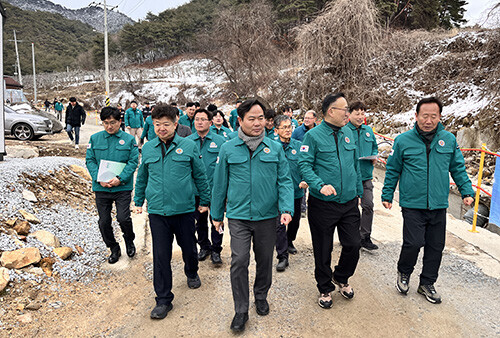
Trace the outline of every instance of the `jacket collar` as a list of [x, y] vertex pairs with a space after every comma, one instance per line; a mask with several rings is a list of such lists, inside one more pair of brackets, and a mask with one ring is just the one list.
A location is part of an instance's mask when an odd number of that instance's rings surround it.
[[104, 131], [104, 137], [106, 138], [110, 138], [108, 137], [114, 136], [120, 138], [121, 138], [123, 133], [124, 133], [120, 128], [117, 133], [113, 134], [109, 134], [107, 131]]
[[[319, 128], [319, 130], [323, 133], [327, 135], [333, 135], [334, 133], [333, 129], [329, 127], [326, 123], [322, 122], [320, 125], [315, 127], [315, 128]], [[343, 133], [343, 128], [347, 127], [345, 126], [339, 129], [338, 135], [344, 134]]]
[[[178, 145], [181, 139], [181, 137], [176, 134], [178, 133], [175, 133], [171, 144], [175, 145], [176, 146]], [[161, 141], [159, 137], [157, 137], [147, 143], [152, 142], [153, 147], [159, 147], [161, 143]], [[167, 152], [167, 153], [174, 148], [175, 147], [169, 147], [169, 149]]]
[[[213, 133], [212, 130], [209, 129], [209, 131], [206, 135], [204, 139], [206, 140], [210, 140], [214, 137], [212, 137]], [[197, 131], [194, 135], [195, 135], [193, 139], [196, 140], [200, 140], [201, 137], [200, 136]]]

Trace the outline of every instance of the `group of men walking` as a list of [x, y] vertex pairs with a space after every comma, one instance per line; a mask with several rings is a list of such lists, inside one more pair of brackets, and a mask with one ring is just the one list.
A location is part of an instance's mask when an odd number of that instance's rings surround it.
[[[314, 273], [319, 293], [318, 304], [323, 308], [332, 308], [332, 293], [336, 288], [345, 299], [354, 298], [354, 290], [348, 281], [357, 268], [360, 247], [370, 250], [378, 249], [371, 239], [373, 212], [373, 165], [378, 154], [377, 143], [372, 130], [364, 124], [366, 108], [360, 101], [350, 105], [342, 93], [327, 95], [322, 104], [323, 123], [318, 124], [315, 111], [307, 111], [301, 126], [293, 119], [291, 109], [285, 108], [278, 117], [260, 99], [250, 99], [237, 103], [236, 116], [231, 112], [230, 123], [234, 131], [226, 130], [224, 114], [212, 105], [202, 110], [193, 103], [186, 104], [186, 114], [181, 117], [177, 108], [171, 105], [157, 105], [150, 116], [154, 134], [144, 146], [135, 184], [134, 204], [140, 214], [146, 201], [153, 245], [154, 285], [157, 303], [150, 315], [153, 319], [163, 319], [172, 308], [172, 244], [174, 236], [181, 248], [188, 288], [199, 288], [198, 261], [210, 257], [215, 267], [222, 264], [221, 256], [224, 219], [228, 219], [231, 253], [230, 274], [235, 313], [230, 328], [236, 332], [244, 330], [250, 304], [248, 270], [252, 244], [257, 267], [253, 291], [257, 315], [269, 314], [268, 294], [272, 281], [273, 254], [276, 247], [278, 260], [277, 271], [285, 271], [289, 263], [289, 253], [298, 253], [294, 245], [300, 221], [305, 189], [309, 190], [307, 215], [310, 229], [315, 263]], [[467, 204], [471, 204], [473, 191], [465, 170], [464, 161], [455, 139], [439, 122], [442, 106], [437, 98], [426, 98], [417, 104], [415, 128], [397, 137], [388, 160], [386, 178], [382, 195], [383, 205], [390, 209], [398, 180], [400, 188], [400, 203], [403, 208], [403, 245], [397, 269], [396, 287], [403, 295], [408, 292], [410, 279], [420, 248], [424, 247], [424, 265], [418, 291], [433, 303], [440, 303], [440, 297], [434, 287], [443, 250], [449, 178], [450, 172]], [[120, 130], [120, 111], [114, 107], [102, 108], [101, 117], [105, 130], [92, 136], [87, 151], [87, 166], [92, 177], [99, 217], [99, 225], [104, 241], [111, 251], [108, 261], [115, 264], [121, 255], [120, 248], [112, 234], [110, 213], [113, 200], [117, 208], [117, 218], [123, 232], [128, 256], [134, 256], [133, 231], [130, 218], [130, 205], [133, 175], [139, 162], [138, 141]], [[125, 164], [122, 171], [110, 180], [101, 183], [97, 177], [101, 160], [114, 161]], [[332, 271], [333, 236], [336, 228], [342, 248], [338, 262]], [[190, 127], [191, 135], [181, 138], [179, 125]]]

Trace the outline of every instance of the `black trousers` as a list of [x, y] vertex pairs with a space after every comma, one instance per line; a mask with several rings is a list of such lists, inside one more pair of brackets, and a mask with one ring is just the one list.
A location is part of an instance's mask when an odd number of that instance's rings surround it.
[[[315, 261], [315, 278], [317, 282], [317, 286], [320, 293], [327, 293], [332, 291], [336, 288], [332, 282], [332, 277], [340, 283], [348, 283], [348, 278], [354, 274], [359, 259], [360, 239], [359, 227], [360, 223], [360, 216], [357, 197], [350, 201], [343, 204], [333, 202], [329, 202], [318, 199], [310, 195], [308, 202], [308, 217], [312, 239], [313, 249]], [[334, 272], [332, 274], [331, 261], [335, 228], [337, 228], [342, 249], [339, 260]]]
[[[195, 216], [196, 224], [197, 242], [202, 250], [203, 249], [220, 253], [222, 250], [223, 235], [216, 230], [211, 217], [208, 211], [201, 214], [198, 210], [199, 202], [199, 197], [195, 196], [196, 204]], [[211, 227], [211, 242], [208, 235], [208, 219], [210, 219]]]
[[276, 244], [277, 258], [278, 260], [289, 257], [288, 252], [288, 248], [296, 238], [300, 223], [301, 215], [301, 208], [302, 198], [294, 199], [294, 215], [291, 221], [287, 227], [280, 223], [280, 217], [277, 218], [277, 225], [276, 231], [277, 235], [276, 240]]
[[403, 243], [398, 263], [398, 271], [410, 275], [413, 271], [421, 248], [424, 247], [423, 265], [422, 272], [420, 276], [420, 284], [425, 285], [435, 283], [437, 279], [443, 251], [445, 246], [446, 228], [446, 209], [429, 210], [419, 209], [402, 208], [402, 212], [404, 221], [403, 226]]
[[130, 214], [131, 191], [110, 192], [101, 192], [95, 191], [95, 197], [99, 218], [98, 224], [103, 240], [108, 248], [113, 249], [119, 246], [115, 238], [113, 233], [111, 212], [112, 210], [113, 203], [115, 203], [117, 220], [122, 231], [125, 241], [132, 241], [135, 239], [135, 235], [133, 231], [133, 226]]
[[256, 264], [256, 272], [254, 286], [254, 296], [256, 300], [265, 300], [272, 283], [272, 264], [274, 247], [276, 239], [276, 219], [272, 218], [266, 220], [256, 221], [229, 219], [228, 222], [231, 239], [231, 264], [230, 273], [235, 312], [240, 313], [248, 312], [249, 304], [249, 273], [248, 268], [250, 260], [250, 252], [251, 244], [253, 241], [253, 248]]
[[175, 297], [171, 291], [172, 287], [172, 273], [171, 264], [173, 239], [175, 234], [177, 243], [181, 248], [185, 275], [189, 278], [194, 278], [197, 276], [198, 266], [197, 251], [195, 234], [194, 213], [189, 213], [170, 216], [164, 216], [153, 214], [149, 214], [149, 218], [152, 235], [153, 253], [153, 281], [157, 304], [170, 304]]

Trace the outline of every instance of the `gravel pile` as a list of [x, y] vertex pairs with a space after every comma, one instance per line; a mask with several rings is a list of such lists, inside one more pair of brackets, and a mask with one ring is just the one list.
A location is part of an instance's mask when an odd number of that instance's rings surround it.
[[[59, 169], [73, 164], [85, 167], [84, 161], [75, 158], [61, 157], [41, 157], [30, 159], [8, 159], [4, 162], [0, 162], [0, 219], [5, 220], [16, 217], [22, 218], [17, 210], [24, 209], [33, 214], [40, 220], [41, 224], [31, 224], [31, 231], [44, 230], [51, 232], [60, 240], [61, 246], [71, 247], [75, 253], [70, 259], [64, 261], [60, 259], [53, 253], [52, 248], [46, 246], [34, 238], [28, 236], [26, 240], [26, 247], [35, 247], [39, 249], [42, 257], [56, 257], [56, 262], [53, 267], [60, 277], [68, 281], [75, 281], [90, 282], [99, 271], [100, 264], [106, 260], [107, 249], [101, 237], [97, 224], [98, 218], [96, 214], [81, 211], [73, 208], [64, 201], [55, 201], [49, 208], [45, 207], [40, 208], [36, 203], [26, 201], [22, 196], [23, 186], [20, 179], [23, 172], [33, 175], [42, 174], [46, 175]], [[11, 236], [1, 233], [0, 238], [0, 251], [8, 251], [21, 248]], [[47, 276], [38, 276], [28, 273], [11, 270], [11, 280], [37, 280], [44, 277], [49, 283], [54, 279]], [[84, 252], [80, 255], [76, 254], [76, 246], [83, 248]]]

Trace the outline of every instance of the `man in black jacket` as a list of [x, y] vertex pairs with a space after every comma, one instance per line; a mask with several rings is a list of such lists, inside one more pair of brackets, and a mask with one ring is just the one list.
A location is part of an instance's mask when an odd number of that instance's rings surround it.
[[[65, 120], [66, 128], [69, 138], [75, 145], [75, 149], [79, 149], [79, 141], [80, 127], [85, 124], [86, 114], [82, 106], [79, 105], [75, 97], [72, 97], [69, 99], [70, 103], [67, 107]], [[75, 135], [73, 136], [73, 130]]]

